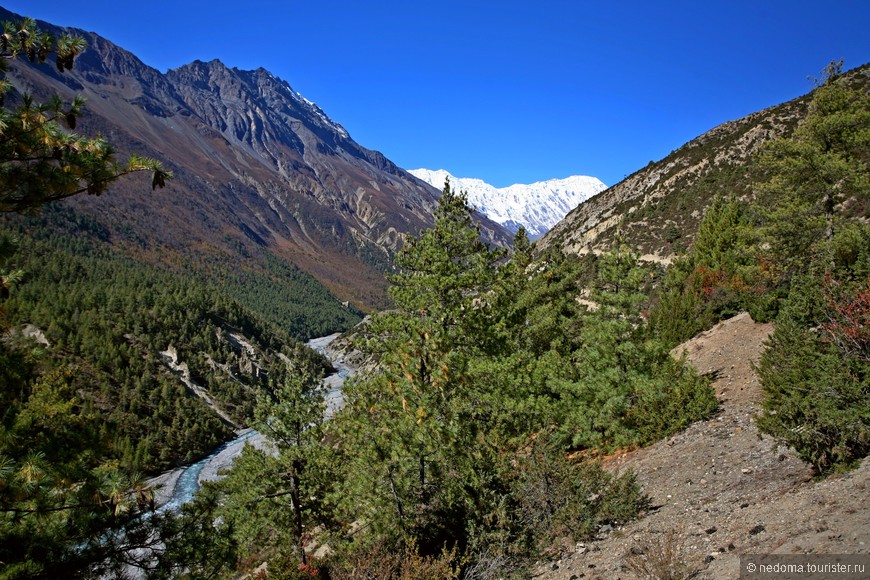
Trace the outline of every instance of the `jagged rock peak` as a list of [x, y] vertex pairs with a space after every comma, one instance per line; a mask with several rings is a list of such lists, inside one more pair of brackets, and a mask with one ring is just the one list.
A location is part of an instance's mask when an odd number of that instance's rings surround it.
[[294, 89], [289, 83], [262, 67], [252, 70], [243, 70], [236, 67], [229, 68], [217, 58], [207, 62], [197, 60], [167, 72], [167, 76], [176, 82], [185, 83], [192, 83], [199, 89], [221, 94], [238, 86], [238, 90], [230, 90], [231, 94], [241, 98], [243, 88], [250, 99], [262, 99], [275, 111], [294, 117], [303, 114], [320, 127], [336, 132], [338, 139], [350, 139], [349, 134], [340, 124], [329, 118], [321, 108]]

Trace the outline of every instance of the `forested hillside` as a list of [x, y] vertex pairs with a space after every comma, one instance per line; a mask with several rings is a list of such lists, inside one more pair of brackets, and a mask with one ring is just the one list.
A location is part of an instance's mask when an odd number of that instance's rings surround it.
[[[248, 424], [258, 386], [266, 383], [270, 374], [281, 372], [280, 352], [295, 357], [302, 348], [298, 342], [223, 293], [198, 282], [194, 277], [165, 272], [69, 238], [39, 239], [20, 237], [14, 263], [26, 276], [5, 303], [6, 317], [14, 332], [28, 324], [42, 332], [44, 353], [61, 364], [78, 364], [93, 371], [88, 399], [102, 411], [108, 421], [119, 426], [124, 436], [117, 444], [125, 467], [153, 471], [196, 458], [225, 439], [232, 428]], [[187, 365], [190, 380], [205, 389], [225, 419], [211, 410], [201, 398], [193, 397], [168, 362], [171, 358]]]
[[163, 271], [72, 238], [38, 239], [19, 232], [14, 242], [15, 252], [5, 266], [12, 265], [24, 274], [3, 304], [5, 333], [0, 345], [3, 384], [2, 441], [0, 448], [4, 469], [0, 506], [11, 519], [4, 520], [4, 561], [14, 561], [23, 556], [59, 566], [70, 556], [57, 552], [41, 557], [30, 551], [41, 543], [59, 548], [52, 525], [67, 525], [71, 540], [90, 527], [67, 517], [90, 513], [90, 509], [73, 510], [76, 501], [89, 506], [91, 494], [115, 516], [96, 526], [114, 525], [126, 520], [129, 487], [144, 489], [139, 474], [154, 473], [200, 458], [252, 421], [255, 401], [269, 385], [283, 381], [290, 361], [310, 360], [314, 369], [327, 369], [328, 363], [272, 323], [228, 296], [227, 292], [203, 284], [196, 277]]
[[[147, 192], [129, 180], [114, 180], [81, 192], [98, 194], [110, 189], [111, 195], [78, 195], [63, 202], [68, 211], [98, 227], [101, 241], [149, 264], [182, 269], [195, 268], [200, 276], [215, 282], [244, 280], [236, 289], [246, 288], [249, 276], [260, 289], [243, 293], [250, 303], [280, 292], [292, 295], [314, 292], [319, 296], [332, 294], [364, 311], [388, 306], [384, 273], [405, 237], [430, 224], [438, 190], [411, 176], [384, 156], [357, 143], [341, 125], [284, 81], [264, 69], [239, 70], [216, 60], [193, 62], [164, 73], [146, 65], [135, 55], [94, 33], [40, 23], [40, 30], [54, 35], [69, 34], [83, 42], [74, 65], [59, 71], [52, 60], [8, 59], [6, 104], [20, 104], [27, 94], [34, 104], [48, 103], [58, 96], [65, 105], [77, 99], [76, 129], [84, 134], [111, 136], [111, 150], [124, 160], [130, 153], [157, 161], [174, 175], [166, 187]], [[483, 218], [485, 232], [501, 244], [510, 238], [500, 226]], [[0, 20], [22, 20], [0, 8]], [[64, 221], [50, 226], [66, 234]], [[301, 271], [308, 276], [303, 286], [298, 286]], [[263, 310], [282, 307], [271, 303]]]
[[[251, 423], [256, 400], [287, 375], [290, 365], [306, 364], [321, 374], [332, 367], [321, 357], [303, 346], [299, 339], [346, 329], [359, 320], [359, 310], [338, 301], [312, 277], [261, 247], [236, 249], [251, 262], [228, 262], [224, 251], [209, 247], [203, 253], [165, 254], [130, 224], [98, 218], [60, 200], [86, 193], [99, 196], [126, 175], [149, 171], [152, 190], [162, 190], [174, 176], [158, 161], [133, 154], [122, 163], [106, 139], [74, 133], [83, 114], [82, 100], [46, 96], [45, 103], [17, 91], [3, 74], [0, 91], [6, 105], [0, 113], [0, 339], [0, 545], [2, 577], [80, 575], [92, 564], [121, 565], [118, 554], [134, 550], [123, 538], [142, 524], [145, 535], [154, 535], [158, 520], [146, 525], [138, 516], [153, 507], [153, 496], [142, 476], [194, 461]], [[5, 24], [0, 37], [0, 74], [16, 61], [47, 69], [49, 60], [61, 80], [68, 75], [87, 46], [80, 37], [43, 31], [31, 19]], [[138, 180], [140, 195], [148, 195], [148, 182]], [[120, 532], [121, 547], [112, 545], [111, 534]]]

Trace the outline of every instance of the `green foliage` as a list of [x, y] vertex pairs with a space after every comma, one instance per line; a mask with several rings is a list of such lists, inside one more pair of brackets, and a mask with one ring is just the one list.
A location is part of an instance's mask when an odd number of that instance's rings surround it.
[[100, 539], [89, 544], [101, 552], [104, 558], [90, 566], [88, 577], [103, 578], [122, 578], [131, 576], [131, 570], [138, 577], [153, 579], [178, 579], [225, 578], [232, 576], [238, 555], [237, 546], [231, 534], [231, 527], [217, 522], [218, 496], [207, 486], [196, 496], [195, 501], [182, 506], [178, 513], [166, 512], [152, 512], [127, 524], [123, 528], [107, 531]]
[[758, 420], [759, 427], [782, 443], [792, 446], [821, 473], [850, 466], [870, 452], [870, 404], [870, 336], [867, 331], [870, 311], [870, 226], [852, 222], [837, 231], [824, 254], [834, 259], [810, 266], [811, 270], [795, 279], [773, 335], [759, 365], [759, 373], [764, 389], [763, 411]]
[[[462, 561], [466, 571], [521, 569], [532, 556], [567, 537], [590, 537], [603, 523], [623, 523], [646, 505], [632, 476], [612, 477], [595, 464], [565, 460], [567, 446], [601, 450], [649, 442], [706, 415], [716, 405], [707, 383], [678, 361], [669, 361], [667, 351], [645, 338], [641, 313], [653, 277], [626, 248], [582, 260], [554, 253], [532, 263], [531, 247], [521, 234], [511, 260], [481, 244], [463, 196], [453, 193], [447, 185], [433, 227], [405, 246], [391, 290], [397, 309], [374, 316], [358, 345], [378, 360], [378, 369], [348, 381], [343, 388], [345, 407], [324, 426], [324, 439], [333, 445], [322, 467], [332, 483], [315, 492], [332, 518], [315, 518], [337, 554], [331, 564], [338, 568], [388, 548], [403, 556], [384, 565], [395, 578], [406, 559], [423, 558], [427, 564]], [[578, 300], [586, 285], [593, 288], [584, 305]], [[340, 522], [356, 522], [352, 534]], [[441, 561], [444, 549], [454, 556]]]
[[[358, 344], [379, 365], [344, 384], [345, 407], [330, 421], [322, 422], [322, 399], [305, 367], [289, 377], [274, 375], [255, 415], [278, 453], [247, 448], [226, 478], [203, 495], [202, 542], [222, 571], [268, 560], [270, 573], [293, 579], [318, 568], [324, 575], [358, 573], [387, 578], [521, 576], [529, 562], [557, 544], [593, 536], [603, 524], [621, 525], [649, 506], [632, 475], [613, 476], [588, 458], [601, 452], [650, 443], [711, 414], [717, 403], [707, 380], [667, 353], [669, 348], [722, 317], [747, 308], [756, 316], [780, 316], [758, 370], [766, 393], [758, 426], [797, 450], [821, 471], [847, 466], [868, 453], [868, 323], [870, 319], [870, 228], [846, 215], [860, 206], [864, 144], [849, 141], [844, 119], [862, 119], [862, 115], [813, 102], [813, 116], [829, 110], [837, 117], [831, 151], [818, 151], [820, 166], [843, 170], [836, 150], [851, 146], [850, 169], [834, 183], [835, 193], [810, 202], [811, 192], [797, 194], [787, 172], [796, 167], [784, 154], [766, 167], [764, 202], [802, 197], [822, 219], [821, 241], [788, 240], [787, 212], [759, 211], [734, 199], [717, 198], [706, 213], [691, 253], [675, 262], [661, 286], [648, 325], [645, 316], [658, 275], [625, 246], [580, 259], [553, 252], [533, 259], [533, 249], [521, 231], [511, 258], [481, 244], [464, 197], [445, 186], [433, 228], [408, 243], [397, 259], [398, 272], [391, 279], [395, 310], [374, 315]], [[822, 125], [811, 116], [795, 150], [785, 142], [769, 150], [801, 154]], [[327, 543], [334, 553], [323, 562], [308, 562], [302, 546]], [[70, 410], [49, 391], [33, 400], [34, 408]], [[864, 106], [859, 98], [836, 99], [825, 83], [816, 94], [849, 107]], [[12, 358], [12, 381], [32, 363], [20, 356]], [[193, 562], [195, 553], [181, 543], [174, 553], [182, 561]], [[832, 198], [840, 215], [818, 214]], [[565, 457], [570, 449], [582, 449], [574, 462]], [[205, 509], [216, 496], [220, 500], [212, 512]]]
[[225, 293], [267, 322], [281, 329], [292, 337], [301, 340], [348, 330], [362, 319], [361, 311], [352, 306], [344, 306], [309, 274], [264, 250], [264, 269], [223, 269], [216, 273], [207, 271], [201, 273], [206, 280], [220, 280]]
[[760, 184], [761, 194], [758, 206], [762, 230], [773, 263], [777, 264], [785, 281], [806, 270], [814, 260], [824, 259], [830, 241], [845, 219], [862, 216], [853, 214], [849, 208], [864, 208], [865, 218], [870, 189], [870, 95], [863, 83], [855, 86], [841, 76], [841, 62], [827, 66], [814, 92], [808, 115], [791, 137], [775, 140], [766, 147], [760, 163], [768, 178]]
[[713, 199], [702, 220], [691, 249], [686, 255], [677, 258], [670, 268], [659, 292], [658, 300], [650, 313], [650, 332], [670, 347], [675, 346], [716, 323], [743, 310], [749, 310], [757, 320], [770, 317], [765, 311], [771, 289], [752, 247], [751, 227], [743, 203], [717, 196]]
[[758, 418], [759, 428], [792, 447], [821, 474], [853, 465], [870, 451], [868, 430], [870, 382], [870, 368], [867, 324], [870, 319], [870, 249], [870, 229], [866, 224], [867, 199], [870, 195], [870, 98], [864, 84], [854, 85], [840, 74], [841, 63], [830, 64], [814, 92], [809, 114], [791, 139], [777, 141], [770, 146], [764, 159], [768, 175], [763, 183], [758, 212], [766, 259], [778, 266], [775, 279], [788, 297], [777, 320], [777, 326], [758, 368], [764, 391], [763, 413]]
[[[759, 428], [795, 449], [821, 473], [851, 465], [868, 453], [868, 336], [865, 329], [870, 318], [870, 293], [867, 289], [867, 277], [870, 272], [870, 229], [866, 225], [870, 180], [867, 155], [870, 150], [870, 99], [863, 76], [842, 77], [840, 62], [828, 65], [812, 96], [807, 115], [791, 136], [774, 140], [764, 147], [757, 161], [759, 195], [752, 204], [715, 198], [702, 221], [691, 252], [677, 259], [669, 271], [650, 316], [650, 332], [671, 347], [739, 310], [748, 310], [755, 320], [776, 319], [777, 326], [758, 367], [764, 391], [763, 413], [758, 418]], [[655, 417], [657, 404], [648, 415]]]
[[653, 366], [650, 372], [652, 380], [642, 382], [635, 391], [635, 400], [625, 419], [626, 424], [636, 435], [637, 441], [643, 444], [651, 443], [687, 428], [692, 423], [709, 416], [719, 407], [715, 395], [707, 380], [702, 378], [683, 360], [678, 361], [660, 356], [659, 362]]
[[611, 475], [598, 464], [590, 461], [574, 462], [566, 458], [564, 452], [554, 447], [542, 436], [533, 442], [528, 453], [518, 458], [510, 482], [509, 501], [513, 502], [506, 516], [517, 538], [513, 547], [516, 554], [529, 556], [542, 552], [558, 542], [568, 541], [573, 545], [576, 541], [593, 539], [602, 525], [621, 525], [636, 518], [640, 512], [649, 507], [649, 500], [642, 493], [633, 474]]
[[763, 411], [757, 419], [759, 428], [775, 437], [778, 441], [793, 447], [821, 473], [850, 466], [870, 452], [870, 364], [865, 354], [868, 350], [868, 339], [864, 330], [870, 308], [870, 281], [855, 286], [856, 326], [848, 325], [842, 334], [854, 336], [858, 351], [838, 339], [839, 322], [833, 324], [839, 304], [818, 287], [816, 280], [810, 278], [795, 286], [760, 362], [758, 371], [764, 387]]
[[227, 476], [214, 486], [223, 499], [218, 512], [222, 522], [230, 528], [243, 558], [258, 560], [279, 558], [286, 564], [291, 561], [298, 565], [309, 565], [308, 557], [304, 549], [310, 534], [306, 531], [327, 520], [322, 508], [327, 490], [333, 485], [322, 465], [327, 448], [321, 445], [325, 407], [324, 392], [320, 379], [320, 369], [310, 363], [296, 366], [282, 383], [275, 384], [259, 398], [256, 413], [257, 430], [264, 435], [274, 453], [247, 445]]
[[0, 342], [4, 373], [15, 380], [4, 383], [4, 406], [0, 428], [0, 562], [4, 564], [3, 577], [53, 577], [74, 573], [105, 557], [105, 547], [77, 547], [110, 528], [124, 526], [150, 505], [151, 495], [139, 476], [120, 469], [117, 462], [105, 457], [102, 436], [104, 424], [99, 412], [79, 395], [93, 377], [81, 367], [65, 366], [45, 371], [32, 378], [37, 361]]
[[[29, 323], [43, 329], [51, 346], [45, 353], [51, 360], [85, 360], [95, 379], [85, 391], [90, 403], [103, 411], [116, 456], [130, 469], [156, 470], [188, 461], [218, 445], [231, 431], [197, 398], [191, 398], [159, 353], [175, 347], [179, 360], [189, 366], [191, 379], [205, 387], [240, 424], [250, 419], [254, 398], [246, 389], [263, 383], [253, 362], [231, 335], [235, 333], [248, 337], [262, 349], [279, 349], [291, 340], [255, 319], [236, 304], [189, 279], [167, 275], [108, 253], [70, 253], [57, 245], [29, 240], [17, 257], [19, 266], [30, 274], [27, 282], [6, 302], [10, 323]], [[214, 373], [212, 360], [228, 365], [229, 373]]]
[[[179, 516], [153, 514], [153, 496], [139, 474], [188, 462], [210, 450], [231, 433], [227, 422], [251, 420], [256, 392], [270, 381], [281, 385], [287, 370], [285, 359], [322, 369], [326, 363], [272, 324], [282, 324], [295, 335], [344, 329], [360, 318], [357, 311], [326, 303], [321, 286], [310, 292], [311, 279], [267, 260], [268, 272], [257, 272], [259, 285], [235, 279], [243, 305], [196, 279], [192, 272], [168, 273], [44, 229], [28, 228], [26, 219], [7, 220], [17, 232], [0, 234], [0, 294], [3, 337], [0, 341], [0, 568], [1, 577], [122, 577], [130, 566], [148, 570], [148, 577], [211, 577], [228, 574], [238, 555], [230, 526], [215, 525], [216, 495], [205, 492]], [[107, 140], [73, 134], [85, 100], [78, 97], [68, 104], [56, 97], [39, 104], [29, 95], [15, 93], [5, 75], [9, 60], [23, 57], [38, 66], [54, 54], [57, 71], [64, 73], [84, 47], [83, 39], [40, 31], [31, 18], [19, 24], [3, 23], [0, 47], [0, 213], [21, 212], [81, 193], [100, 195], [121, 175], [146, 170], [152, 173], [152, 188], [163, 187], [171, 176], [158, 162], [135, 155], [120, 164]], [[182, 375], [209, 393], [230, 419], [221, 419], [175, 376]], [[48, 336], [48, 345], [28, 339], [21, 328], [33, 324]], [[304, 299], [286, 300], [293, 288], [307, 294]], [[98, 227], [87, 234], [102, 238], [106, 230]], [[81, 230], [94, 225], [76, 215]], [[49, 210], [47, 220], [66, 214]], [[15, 106], [3, 107], [7, 95]], [[293, 307], [273, 307], [285, 300]], [[321, 311], [307, 316], [303, 309]], [[256, 295], [264, 287], [265, 299]]]
[[[108, 185], [123, 175], [144, 170], [152, 172], [152, 188], [163, 187], [171, 175], [156, 161], [133, 154], [124, 166], [115, 160], [113, 150], [105, 139], [84, 137], [64, 130], [62, 124], [73, 131], [85, 101], [80, 96], [67, 106], [57, 96], [44, 104], [36, 103], [26, 94], [21, 97], [21, 103], [13, 109], [0, 108], [0, 212], [16, 212], [82, 193], [97, 195], [104, 193]], [[65, 34], [57, 38], [39, 29], [33, 19], [26, 18], [18, 25], [6, 22], [0, 35], [0, 105], [12, 86], [5, 77], [9, 60], [23, 56], [33, 63], [43, 63], [53, 53], [59, 73], [72, 68], [74, 59], [86, 47], [83, 39]]]
[[[325, 307], [318, 318], [303, 313], [326, 304], [322, 295], [288, 298], [289, 287], [312, 289], [311, 280], [268, 255], [265, 268], [229, 272], [222, 266], [203, 267], [224, 291], [177, 272], [168, 273], [70, 239], [42, 240], [17, 232], [21, 250], [10, 260], [11, 238], [0, 243], [0, 273], [4, 289], [29, 276], [4, 305], [11, 324], [32, 323], [46, 331], [50, 347], [19, 338], [0, 342], [0, 421], [0, 558], [14, 575], [51, 575], [59, 565], [96, 574], [120, 573], [125, 563], [149, 568], [153, 577], [228, 576], [268, 561], [271, 576], [291, 578], [356, 574], [393, 578], [521, 576], [533, 560], [559, 544], [593, 537], [603, 525], [623, 525], [649, 506], [632, 474], [612, 475], [589, 458], [607, 451], [651, 443], [713, 413], [717, 403], [707, 380], [668, 353], [670, 347], [739, 309], [779, 319], [758, 369], [765, 391], [759, 427], [796, 450], [822, 472], [853, 464], [869, 452], [870, 228], [850, 215], [866, 198], [866, 98], [837, 83], [833, 69], [814, 97], [810, 116], [791, 141], [779, 141], [767, 149], [761, 209], [718, 196], [705, 214], [690, 253], [676, 260], [651, 301], [660, 274], [621, 242], [608, 252], [577, 258], [554, 251], [538, 257], [521, 229], [511, 256], [482, 244], [464, 195], [445, 185], [433, 227], [408, 242], [397, 258], [390, 293], [396, 309], [375, 315], [357, 343], [379, 365], [344, 384], [345, 407], [326, 422], [320, 377], [326, 363], [301, 351], [287, 336], [345, 328], [359, 315]], [[178, 464], [207, 449], [229, 429], [177, 383], [161, 353], [171, 344], [189, 370], [235, 422], [252, 422], [268, 439], [268, 449], [246, 447], [224, 479], [209, 486], [179, 515], [137, 519], [151, 499], [132, 472]], [[305, 548], [326, 543], [333, 555], [315, 563]], [[92, 239], [106, 232], [82, 221]], [[130, 544], [144, 546], [144, 557], [125, 551]], [[667, 241], [683, 242], [675, 224]], [[686, 199], [679, 199], [678, 211], [691, 209]]]
[[640, 266], [636, 256], [622, 246], [599, 258], [594, 286], [590, 297], [595, 307], [583, 318], [582, 341], [579, 348], [571, 354], [575, 375], [561, 379], [558, 391], [566, 411], [558, 421], [557, 435], [571, 448], [607, 451], [617, 448], [649, 443], [706, 416], [716, 408], [715, 399], [706, 381], [680, 363], [670, 361], [667, 351], [658, 341], [648, 340], [640, 311], [646, 299], [646, 287], [652, 280], [651, 273]]
[[5, 59], [16, 58], [23, 55], [32, 63], [45, 63], [50, 54], [55, 54], [56, 68], [61, 73], [72, 68], [75, 57], [83, 51], [86, 45], [83, 39], [67, 34], [56, 37], [49, 33], [38, 29], [35, 21], [31, 18], [26, 18], [19, 24], [4, 21], [0, 35], [0, 55], [4, 60], [0, 61], [0, 71], [7, 71], [7, 64]]
[[432, 320], [444, 335], [454, 341], [462, 340], [463, 335], [480, 335], [472, 325], [481, 323], [486, 317], [488, 309], [484, 296], [495, 279], [495, 264], [501, 257], [501, 253], [490, 249], [481, 241], [478, 228], [473, 224], [465, 193], [453, 192], [447, 182], [435, 213], [435, 225], [416, 238], [410, 239], [396, 258], [396, 263], [399, 273], [391, 278], [390, 294], [399, 309], [418, 319]]
[[396, 260], [400, 270], [389, 289], [399, 309], [378, 315], [369, 326], [368, 349], [380, 356], [381, 373], [345, 385], [346, 408], [337, 417], [341, 434], [355, 450], [346, 481], [348, 498], [355, 498], [361, 488], [370, 488], [362, 517], [375, 528], [414, 540], [424, 553], [437, 552], [446, 541], [463, 543], [466, 523], [474, 517], [477, 498], [474, 483], [488, 476], [493, 450], [481, 436], [477, 420], [483, 410], [477, 404], [481, 399], [468, 373], [471, 356], [487, 348], [491, 307], [487, 296], [495, 280], [495, 264], [501, 254], [481, 244], [464, 195], [452, 193], [448, 183], [439, 203], [434, 227], [406, 246]]
[[[299, 340], [345, 331], [361, 320], [361, 312], [352, 306], [345, 306], [311, 276], [260, 247], [258, 259], [241, 263], [231, 262], [225, 257], [219, 260], [185, 258], [178, 264], [152, 263], [142, 252], [148, 250], [135, 244], [132, 250], [124, 244], [106, 244], [113, 241], [111, 231], [101, 222], [67, 204], [53, 204], [45, 207], [35, 216], [6, 216], [4, 220], [10, 230], [20, 237], [24, 233], [38, 241], [61, 246], [66, 252], [86, 258], [92, 254], [120, 252], [127, 254], [130, 264], [141, 263], [144, 271], [162, 271], [163, 276], [195, 281], [197, 285], [208, 289], [208, 293], [229, 297], [262, 321]], [[112, 246], [111, 251], [102, 247]]]
[[17, 241], [5, 232], [0, 232], [0, 300], [5, 300], [8, 296], [14, 285], [22, 280], [24, 275], [23, 270], [10, 269], [10, 262], [18, 246]]
[[[8, 315], [4, 322], [17, 329], [27, 322], [44, 330], [51, 345], [39, 345], [13, 331], [0, 343], [0, 543], [3, 547], [0, 557], [9, 570], [51, 576], [127, 561], [131, 535], [137, 532], [150, 547], [158, 521], [167, 535], [179, 530], [200, 541], [186, 545], [178, 538], [164, 537], [162, 542], [172, 547], [159, 558], [162, 566], [218, 566], [205, 555], [207, 548], [235, 560], [236, 539], [228, 530], [193, 520], [150, 519], [144, 530], [130, 524], [149, 506], [150, 496], [135, 472], [156, 470], [186, 462], [208, 452], [232, 432], [200, 399], [191, 395], [158, 354], [172, 344], [194, 380], [206, 388], [225, 410], [241, 422], [251, 421], [257, 390], [268, 387], [266, 377], [280, 385], [287, 371], [281, 355], [315, 369], [324, 368], [323, 360], [223, 295], [191, 278], [170, 275], [107, 252], [93, 250], [69, 240], [38, 241], [23, 235], [12, 263], [29, 274], [4, 304]], [[89, 544], [86, 550], [75, 548], [87, 540], [125, 529], [119, 538]], [[233, 337], [241, 337], [256, 350], [254, 357]], [[206, 534], [216, 543], [205, 544]]]
[[[142, 482], [140, 476], [120, 467], [112, 442], [115, 424], [104, 422], [99, 406], [106, 401], [93, 397], [92, 384], [104, 379], [93, 367], [75, 357], [50, 355], [10, 332], [0, 342], [0, 400], [3, 404], [0, 416], [0, 557], [3, 578], [81, 576], [97, 563], [111, 557], [118, 561], [127, 548], [113, 549], [91, 539], [133, 523], [152, 502], [151, 491]], [[67, 35], [56, 37], [37, 28], [34, 20], [27, 18], [20, 24], [4, 23], [0, 35], [0, 212], [17, 212], [80, 193], [100, 194], [121, 175], [142, 170], [153, 171], [152, 187], [162, 187], [171, 176], [155, 161], [132, 155], [125, 166], [115, 161], [111, 147], [104, 139], [82, 137], [63, 130], [61, 122], [73, 131], [84, 101], [78, 97], [67, 107], [58, 97], [39, 105], [27, 94], [18, 96], [19, 104], [11, 110], [2, 105], [13, 86], [5, 77], [9, 60], [23, 57], [40, 65], [53, 53], [57, 70], [61, 73], [71, 68], [75, 57], [84, 49], [84, 40]], [[18, 240], [3, 232], [0, 236], [0, 298], [3, 302], [2, 327], [15, 321], [15, 313], [6, 316], [10, 288], [24, 278], [26, 269], [16, 264]]]

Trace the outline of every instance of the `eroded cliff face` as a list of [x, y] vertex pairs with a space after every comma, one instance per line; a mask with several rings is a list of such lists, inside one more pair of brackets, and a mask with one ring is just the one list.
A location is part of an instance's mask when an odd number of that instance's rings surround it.
[[[357, 144], [344, 128], [282, 80], [263, 69], [244, 71], [227, 67], [219, 61], [195, 62], [164, 74], [142, 63], [137, 57], [95, 34], [75, 30], [89, 45], [70, 72], [58, 74], [52, 65], [32, 66], [25, 62], [13, 62], [9, 76], [18, 90], [42, 99], [58, 93], [67, 98], [80, 93], [88, 100], [79, 129], [88, 134], [103, 133], [118, 150], [121, 159], [130, 151], [159, 159], [176, 175], [167, 189], [148, 193], [147, 186], [128, 180], [117, 184], [109, 196], [69, 200], [69, 206], [106, 226], [112, 242], [130, 246], [139, 255], [167, 263], [184, 259], [245, 263], [254, 268], [261, 248], [305, 270], [341, 298], [364, 308], [385, 306], [386, 282], [383, 275], [406, 236], [430, 225], [440, 191], [410, 176], [380, 153]], [[496, 224], [482, 219], [488, 239], [506, 244], [511, 236]], [[0, 9], [0, 21], [16, 18]], [[60, 30], [40, 22], [46, 31]]]
[[329, 119], [321, 109], [265, 70], [243, 71], [227, 68], [219, 60], [206, 63], [196, 62], [167, 73], [166, 77], [173, 85], [184, 104], [207, 129], [215, 132], [238, 151], [244, 152], [249, 159], [244, 165], [232, 158], [221, 158], [221, 164], [235, 179], [252, 187], [286, 223], [288, 215], [298, 222], [303, 215], [296, 209], [296, 197], [303, 196], [338, 216], [341, 228], [330, 222], [325, 229], [312, 224], [314, 230], [325, 230], [342, 241], [370, 243], [388, 252], [395, 251], [402, 241], [402, 234], [416, 230], [431, 222], [431, 214], [437, 201], [437, 192], [418, 182], [380, 154], [366, 149], [353, 141], [341, 125]]

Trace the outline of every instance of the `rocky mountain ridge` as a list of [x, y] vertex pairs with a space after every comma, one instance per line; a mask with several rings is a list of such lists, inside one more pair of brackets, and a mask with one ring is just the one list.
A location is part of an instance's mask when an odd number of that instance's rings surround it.
[[[597, 194], [576, 207], [538, 242], [539, 249], [555, 246], [568, 253], [580, 254], [601, 250], [611, 245], [617, 236], [652, 259], [666, 259], [689, 246], [705, 209], [715, 195], [749, 197], [753, 195], [752, 186], [758, 175], [752, 159], [764, 143], [775, 138], [789, 136], [807, 114], [810, 98], [808, 94], [792, 100], [719, 125], [682, 146], [658, 162], [651, 162], [622, 181]], [[865, 64], [845, 73], [845, 80], [867, 86], [870, 82], [870, 64]]]
[[[197, 264], [240, 264], [263, 271], [265, 261], [276, 257], [309, 273], [338, 297], [365, 309], [386, 305], [384, 273], [405, 236], [429, 225], [440, 192], [410, 175], [381, 154], [358, 144], [317, 106], [264, 69], [243, 71], [225, 66], [221, 61], [194, 62], [163, 74], [97, 34], [70, 29], [89, 44], [70, 72], [58, 73], [52, 64], [32, 65], [24, 61], [13, 61], [8, 76], [19, 93], [29, 92], [39, 101], [59, 93], [65, 100], [81, 94], [88, 100], [78, 128], [83, 134], [105, 134], [122, 158], [131, 151], [159, 159], [176, 175], [167, 189], [145, 194], [147, 187], [131, 178], [118, 182], [103, 198], [79, 197], [63, 205], [100, 223], [108, 242], [151, 261], [171, 264], [190, 259]], [[506, 243], [511, 236], [495, 223], [481, 218], [491, 242]], [[17, 20], [21, 18], [0, 9], [0, 20]], [[62, 29], [40, 22], [41, 28], [56, 33]]]
[[494, 221], [514, 232], [522, 225], [532, 239], [538, 239], [558, 222], [572, 209], [590, 197], [604, 190], [607, 186], [595, 177], [578, 175], [528, 184], [516, 184], [499, 189], [477, 178], [459, 178], [442, 169], [434, 171], [420, 168], [408, 172], [435, 187], [442, 188], [447, 177], [455, 189], [466, 191], [471, 205]]
[[582, 254], [608, 247], [618, 231], [629, 244], [641, 248], [644, 254], [666, 259], [685, 245], [673, 243], [681, 239], [687, 244], [696, 229], [705, 208], [715, 193], [747, 195], [750, 171], [746, 163], [765, 141], [789, 134], [806, 112], [807, 99], [802, 97], [721, 125], [689, 142], [660, 161], [653, 162], [578, 206], [548, 232], [539, 242], [540, 250], [555, 244], [568, 253]]

